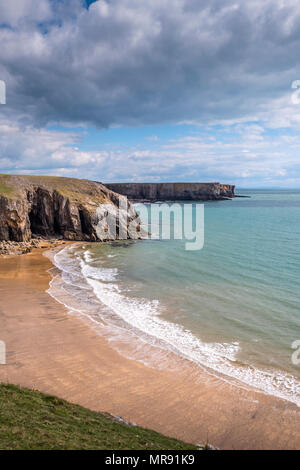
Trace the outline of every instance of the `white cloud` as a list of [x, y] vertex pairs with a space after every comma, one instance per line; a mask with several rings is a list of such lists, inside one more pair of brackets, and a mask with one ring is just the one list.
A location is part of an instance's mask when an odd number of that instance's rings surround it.
[[[118, 147], [109, 146], [104, 149], [85, 150], [81, 148], [80, 135], [73, 132], [60, 132], [52, 130], [39, 130], [32, 127], [20, 128], [17, 123], [11, 124], [0, 122], [0, 171], [7, 173], [24, 173], [53, 174], [89, 178], [103, 182], [122, 181], [213, 181], [217, 180], [242, 186], [256, 186], [269, 185], [286, 186], [300, 174], [300, 164], [295, 156], [300, 154], [300, 137], [296, 135], [265, 135], [263, 128], [251, 125], [239, 125], [231, 127], [231, 133], [225, 138], [222, 132], [216, 133], [212, 141], [210, 133], [171, 139], [163, 143], [156, 142], [155, 148], [147, 149], [147, 144], [131, 147], [118, 145]], [[253, 131], [260, 136], [264, 135], [263, 139], [253, 139]], [[289, 151], [285, 150], [287, 139], [289, 143]]]
[[4, 0], [0, 0], [0, 24], [6, 24], [15, 27], [21, 23], [23, 24], [27, 22], [42, 22], [51, 19], [51, 9], [49, 0]]
[[[300, 129], [300, 105], [293, 105], [291, 83], [300, 78], [299, 52], [300, 42], [300, 3], [295, 0], [247, 0], [212, 0], [208, 3], [191, 0], [103, 0], [95, 2], [86, 10], [81, 0], [62, 0], [55, 2], [44, 0], [15, 0], [11, 2], [0, 0], [0, 78], [7, 82], [7, 106], [0, 106], [0, 170], [7, 172], [30, 172], [84, 176], [102, 180], [216, 180], [255, 185], [258, 181], [283, 185], [297, 180], [300, 145], [298, 136], [282, 129]], [[48, 123], [102, 127], [137, 126], [178, 122], [198, 125], [200, 133], [166, 142], [154, 135], [145, 139], [145, 145], [86, 151], [80, 144], [80, 136], [75, 131], [63, 132], [46, 130]], [[201, 135], [204, 125], [220, 126], [221, 133]]]
[[[97, 126], [157, 124], [182, 121], [215, 122], [233, 122], [263, 119], [275, 127], [292, 124], [300, 126], [300, 114], [290, 103], [290, 87], [293, 80], [300, 79], [300, 67], [297, 60], [300, 43], [300, 4], [295, 0], [282, 2], [249, 0], [212, 0], [207, 4], [194, 0], [126, 0], [96, 1], [87, 10], [79, 0], [52, 2], [52, 12], [47, 1], [19, 0], [19, 9], [12, 9], [9, 2], [1, 2], [3, 18], [15, 25], [14, 29], [0, 29], [0, 72], [8, 85], [8, 103], [5, 112], [38, 126], [53, 122], [84, 123]], [[47, 24], [47, 32], [37, 24], [51, 17], [54, 22]], [[24, 23], [23, 18], [28, 18], [37, 25]]]

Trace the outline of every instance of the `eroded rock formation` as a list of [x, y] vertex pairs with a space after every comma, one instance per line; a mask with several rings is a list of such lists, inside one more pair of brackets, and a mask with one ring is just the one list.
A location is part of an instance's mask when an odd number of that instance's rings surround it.
[[[67, 178], [7, 175], [0, 175], [0, 240], [22, 242], [30, 241], [33, 235], [39, 235], [49, 238], [53, 237], [74, 240], [99, 241], [118, 238], [122, 231], [122, 238], [139, 238], [133, 232], [132, 227], [139, 224], [138, 216], [133, 206], [129, 204], [127, 211], [125, 204], [121, 204], [123, 210], [126, 214], [119, 212], [120, 198], [124, 198], [97, 182]], [[116, 220], [115, 234], [110, 225], [106, 227], [105, 220], [110, 213]], [[131, 223], [131, 232], [127, 229]]]
[[142, 201], [161, 201], [200, 200], [204, 201], [211, 200], [219, 200], [230, 199], [234, 197], [235, 186], [231, 185], [226, 185], [218, 183], [114, 183], [105, 185], [110, 189], [126, 196], [131, 200]]

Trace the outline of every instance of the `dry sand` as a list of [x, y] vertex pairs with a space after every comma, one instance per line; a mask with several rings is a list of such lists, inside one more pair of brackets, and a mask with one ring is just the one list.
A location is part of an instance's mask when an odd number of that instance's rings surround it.
[[69, 315], [66, 309], [54, 300], [45, 292], [49, 285], [50, 276], [47, 272], [52, 263], [43, 255], [41, 250], [35, 250], [32, 254], [0, 258], [0, 339], [5, 341], [7, 346], [7, 365], [0, 365], [0, 381], [17, 384], [52, 394], [95, 410], [108, 412], [140, 425], [189, 442], [198, 443], [208, 442], [222, 449], [300, 449], [300, 409], [291, 403], [232, 385], [203, 371], [188, 363], [176, 371], [156, 370], [122, 356], [111, 347], [106, 340], [78, 318]]

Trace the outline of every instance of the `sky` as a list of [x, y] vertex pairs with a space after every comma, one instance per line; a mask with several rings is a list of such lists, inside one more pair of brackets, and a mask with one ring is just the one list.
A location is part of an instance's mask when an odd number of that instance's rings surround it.
[[300, 80], [300, 2], [296, 0], [49, 0], [0, 0], [0, 79], [6, 83], [6, 105], [0, 105], [0, 173], [54, 175], [87, 178], [103, 182], [136, 181], [152, 182], [167, 181], [218, 181], [246, 188], [257, 187], [300, 188]]

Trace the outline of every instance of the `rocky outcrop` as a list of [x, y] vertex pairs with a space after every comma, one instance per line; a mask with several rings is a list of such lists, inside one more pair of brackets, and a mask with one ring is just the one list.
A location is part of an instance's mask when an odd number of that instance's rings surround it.
[[236, 197], [235, 194], [235, 186], [233, 185], [224, 184], [220, 184], [220, 197], [224, 199], [230, 199], [234, 197]]
[[25, 242], [3, 241], [0, 242], [0, 255], [22, 254], [24, 254], [28, 253], [32, 251], [32, 248], [36, 248], [39, 246], [39, 242], [36, 240], [30, 240], [32, 241]]
[[139, 228], [140, 224], [138, 216], [133, 206], [129, 203], [128, 208], [124, 198], [97, 182], [67, 178], [6, 175], [0, 175], [0, 240], [22, 242], [29, 242], [35, 234], [48, 238], [59, 238], [69, 240], [101, 241], [122, 238], [139, 238]]
[[131, 200], [140, 201], [162, 201], [199, 200], [203, 201], [212, 200], [220, 200], [229, 199], [235, 197], [234, 191], [236, 186], [230, 185], [226, 185], [218, 183], [114, 183], [105, 185], [110, 189], [126, 196]]
[[68, 242], [60, 240], [55, 239], [47, 240], [40, 238], [34, 238], [26, 242], [6, 241], [0, 241], [0, 255], [17, 255], [26, 254], [32, 251], [33, 248], [43, 248], [41, 249], [49, 248], [53, 248], [57, 246], [63, 245]]

